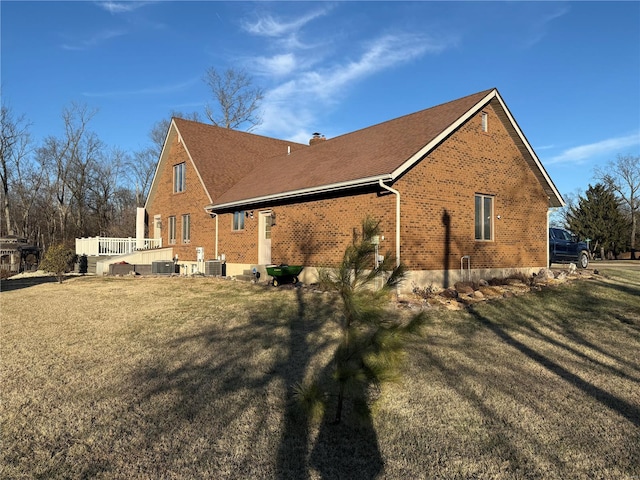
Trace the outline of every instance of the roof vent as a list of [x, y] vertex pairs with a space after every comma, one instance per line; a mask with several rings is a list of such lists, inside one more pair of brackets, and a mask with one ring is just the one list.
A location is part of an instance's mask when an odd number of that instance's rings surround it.
[[325, 136], [317, 132], [316, 132], [312, 134], [312, 138], [309, 141], [309, 145], [314, 145], [321, 142], [326, 140]]

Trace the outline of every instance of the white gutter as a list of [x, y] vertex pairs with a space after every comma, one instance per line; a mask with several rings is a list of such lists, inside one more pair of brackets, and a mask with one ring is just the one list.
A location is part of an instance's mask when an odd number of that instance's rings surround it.
[[376, 184], [380, 181], [387, 180], [391, 180], [390, 175], [386, 174], [331, 184], [319, 187], [314, 187], [287, 192], [257, 197], [219, 204], [211, 204], [206, 206], [205, 210], [210, 213], [216, 210], [227, 209], [234, 207], [244, 207], [253, 204], [274, 201], [279, 201], [312, 195], [328, 193], [359, 187]]
[[401, 202], [400, 192], [384, 184], [382, 179], [380, 179], [379, 184], [382, 188], [396, 195], [396, 228], [395, 226], [396, 234], [396, 239], [395, 237], [396, 245], [396, 266], [400, 266], [400, 200]]

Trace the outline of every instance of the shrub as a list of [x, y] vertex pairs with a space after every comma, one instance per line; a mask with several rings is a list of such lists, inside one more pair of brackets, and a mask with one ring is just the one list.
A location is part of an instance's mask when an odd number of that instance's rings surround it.
[[53, 274], [58, 278], [59, 283], [62, 283], [64, 278], [64, 274], [70, 271], [73, 267], [76, 260], [76, 255], [74, 251], [63, 244], [59, 244], [51, 247], [47, 250], [40, 265], [40, 269]]

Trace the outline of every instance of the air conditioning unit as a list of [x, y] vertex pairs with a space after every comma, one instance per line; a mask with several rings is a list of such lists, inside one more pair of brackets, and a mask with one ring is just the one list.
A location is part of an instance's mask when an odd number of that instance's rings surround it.
[[170, 274], [174, 273], [175, 268], [174, 266], [174, 262], [170, 260], [166, 261], [152, 261], [152, 274]]
[[219, 260], [211, 260], [205, 262], [205, 275], [210, 276], [222, 276], [222, 262]]

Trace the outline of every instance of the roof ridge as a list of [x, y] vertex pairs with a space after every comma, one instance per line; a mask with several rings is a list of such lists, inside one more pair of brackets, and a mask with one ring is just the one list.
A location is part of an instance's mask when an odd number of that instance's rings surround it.
[[172, 121], [177, 120], [180, 122], [186, 122], [207, 128], [218, 129], [225, 132], [232, 132], [233, 135], [237, 134], [256, 137], [260, 137], [266, 139], [273, 140], [285, 143], [307, 146], [307, 144], [265, 135], [245, 131], [222, 127], [216, 125], [193, 120], [181, 118], [182, 117], [172, 117]]
[[357, 133], [365, 130], [401, 120], [411, 116], [421, 114], [428, 111], [451, 104], [464, 101], [471, 97], [477, 96], [480, 97], [484, 97], [494, 90], [497, 91], [497, 88], [494, 87], [489, 89], [484, 90], [445, 102], [429, 107], [396, 117], [354, 130], [342, 134], [334, 137], [327, 138], [327, 142], [333, 140]]

